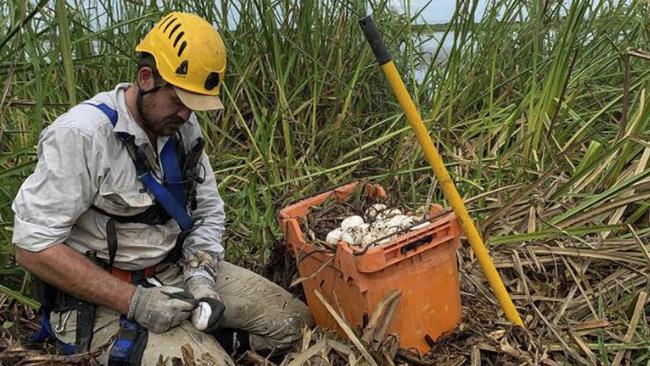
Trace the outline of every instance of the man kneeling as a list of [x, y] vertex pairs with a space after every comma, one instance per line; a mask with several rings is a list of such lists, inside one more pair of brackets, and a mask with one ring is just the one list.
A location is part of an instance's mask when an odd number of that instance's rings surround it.
[[158, 360], [181, 356], [181, 346], [189, 343], [195, 356], [209, 358], [216, 364], [233, 364], [228, 355], [211, 334], [231, 344], [236, 333], [238, 342], [260, 352], [286, 348], [299, 339], [302, 327], [313, 323], [306, 305], [275, 284], [247, 270], [224, 261], [221, 242], [225, 218], [224, 209], [209, 160], [203, 149], [204, 139], [193, 111], [223, 109], [218, 96], [226, 65], [226, 51], [221, 37], [211, 24], [196, 15], [176, 12], [163, 17], [135, 48], [140, 55], [135, 82], [116, 85], [114, 90], [102, 93], [70, 109], [42, 133], [38, 149], [39, 160], [34, 172], [22, 185], [12, 207], [15, 213], [14, 234], [17, 261], [41, 280], [36, 294], [41, 302], [41, 331], [33, 338], [39, 342], [48, 338], [56, 341], [63, 353], [75, 353], [108, 344], [99, 361], [103, 364], [156, 364]]

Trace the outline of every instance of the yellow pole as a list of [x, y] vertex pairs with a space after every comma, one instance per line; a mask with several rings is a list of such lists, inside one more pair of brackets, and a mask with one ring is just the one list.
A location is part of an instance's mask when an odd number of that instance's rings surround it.
[[444, 195], [456, 214], [484, 273], [508, 320], [517, 325], [522, 326], [524, 325], [493, 263], [480, 235], [467, 211], [465, 205], [447, 171], [443, 161], [434, 144], [422, 120], [420, 115], [407, 91], [395, 66], [370, 16], [360, 20], [361, 26], [394, 93], [415, 135], [423, 150], [424, 154], [441, 186]]

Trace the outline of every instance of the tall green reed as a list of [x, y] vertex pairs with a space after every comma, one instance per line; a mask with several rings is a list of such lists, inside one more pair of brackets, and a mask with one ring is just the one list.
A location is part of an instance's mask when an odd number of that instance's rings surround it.
[[[558, 171], [540, 187], [549, 190], [551, 200], [572, 209], [563, 213], [550, 210], [546, 219], [559, 224], [585, 209], [595, 209], [639, 189], [639, 177], [647, 173], [647, 167], [639, 167], [649, 126], [644, 91], [648, 80], [648, 65], [641, 60], [631, 59], [630, 110], [626, 131], [621, 131], [623, 71], [621, 59], [625, 48], [645, 48], [649, 39], [642, 22], [648, 15], [648, 5], [639, 1], [613, 3], [606, 1], [543, 2], [491, 1], [479, 20], [477, 1], [460, 1], [449, 23], [432, 28], [413, 25], [417, 14], [399, 14], [383, 2], [270, 0], [203, 2], [140, 2], [109, 0], [56, 1], [57, 3], [0, 1], [3, 26], [0, 36], [0, 78], [10, 91], [3, 105], [0, 173], [3, 183], [0, 193], [1, 237], [3, 251], [10, 248], [12, 214], [9, 202], [32, 167], [38, 134], [71, 104], [133, 77], [136, 58], [133, 49], [146, 30], [168, 10], [192, 11], [219, 25], [228, 48], [229, 62], [222, 96], [227, 108], [218, 114], [199, 114], [209, 151], [227, 207], [229, 255], [236, 258], [256, 252], [262, 259], [280, 236], [274, 213], [286, 203], [353, 179], [370, 177], [402, 193], [410, 206], [424, 203], [428, 195], [431, 174], [409, 129], [355, 22], [371, 8], [389, 47], [461, 192], [467, 197], [483, 196], [472, 204], [478, 219], [486, 217], [482, 207], [509, 200], [514, 193], [500, 193], [491, 198], [489, 192], [512, 185], [529, 185], [550, 168]], [[648, 207], [632, 201], [633, 215], [623, 219], [638, 222], [647, 216]], [[433, 36], [453, 40], [448, 50], [432, 41]], [[609, 223], [607, 212], [592, 221], [597, 224]], [[433, 46], [430, 53], [422, 52], [421, 43]], [[443, 201], [441, 193], [434, 188], [433, 199]], [[444, 61], [432, 61], [431, 55], [445, 55]]]

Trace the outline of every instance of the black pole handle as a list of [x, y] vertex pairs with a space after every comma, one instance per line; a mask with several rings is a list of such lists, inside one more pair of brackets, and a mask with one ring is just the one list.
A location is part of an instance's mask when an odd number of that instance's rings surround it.
[[375, 55], [378, 62], [380, 66], [390, 62], [392, 58], [386, 47], [380, 34], [371, 16], [367, 16], [358, 21], [367, 40], [370, 45], [372, 50]]

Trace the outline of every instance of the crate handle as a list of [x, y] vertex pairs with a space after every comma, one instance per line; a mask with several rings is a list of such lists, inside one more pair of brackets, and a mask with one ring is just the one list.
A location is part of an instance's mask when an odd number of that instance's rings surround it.
[[424, 245], [431, 243], [434, 237], [434, 233], [421, 238], [411, 243], [405, 245], [400, 248], [400, 252], [401, 254], [405, 254], [410, 251], [414, 250]]

